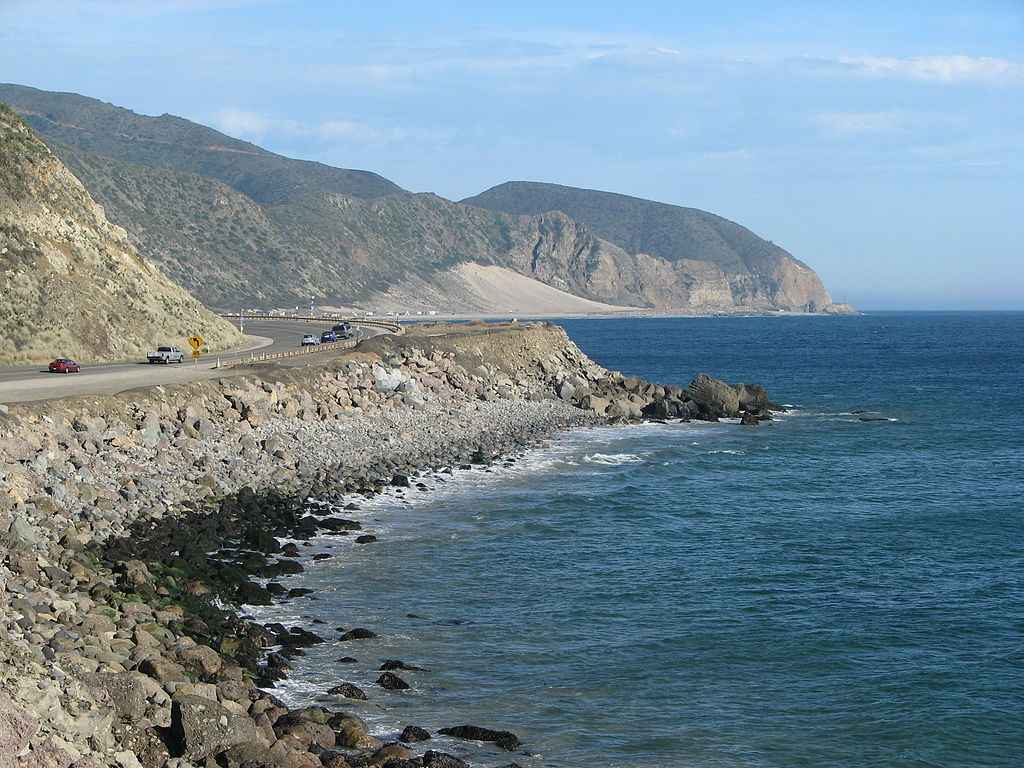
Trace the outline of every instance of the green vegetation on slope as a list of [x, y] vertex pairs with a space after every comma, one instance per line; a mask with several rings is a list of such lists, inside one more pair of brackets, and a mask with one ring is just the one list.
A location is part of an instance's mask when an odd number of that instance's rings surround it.
[[116, 158], [138, 164], [193, 173], [222, 181], [261, 203], [268, 203], [311, 192], [331, 192], [366, 198], [404, 192], [401, 188], [377, 174], [365, 171], [340, 169], [318, 163], [282, 157], [252, 144], [229, 137], [215, 130], [172, 115], [148, 117], [100, 101], [75, 94], [49, 92], [12, 84], [0, 84], [0, 100], [13, 104], [36, 131], [54, 141], [75, 146], [86, 152]]

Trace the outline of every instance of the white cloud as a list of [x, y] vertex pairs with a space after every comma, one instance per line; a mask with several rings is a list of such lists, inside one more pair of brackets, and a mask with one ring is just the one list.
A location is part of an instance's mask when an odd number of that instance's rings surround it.
[[227, 108], [219, 111], [214, 118], [214, 124], [218, 129], [231, 136], [246, 138], [257, 139], [275, 131], [280, 125], [280, 121], [276, 122], [259, 114], [239, 109]]
[[990, 57], [975, 57], [963, 55], [927, 56], [905, 58], [889, 57], [841, 57], [837, 60], [841, 65], [859, 74], [875, 77], [891, 77], [941, 83], [953, 83], [974, 82], [997, 83], [1024, 82], [1024, 66], [1017, 62], [1006, 59]]

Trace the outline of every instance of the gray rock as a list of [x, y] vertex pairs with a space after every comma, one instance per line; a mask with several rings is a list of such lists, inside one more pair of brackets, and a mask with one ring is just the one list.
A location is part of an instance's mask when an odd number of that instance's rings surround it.
[[733, 417], [739, 413], [739, 397], [735, 389], [723, 381], [714, 378], [704, 373], [700, 373], [691, 382], [688, 389], [693, 400], [697, 402], [708, 415], [715, 417], [725, 416]]
[[377, 749], [380, 745], [380, 741], [369, 735], [366, 723], [356, 715], [341, 713], [332, 717], [328, 723], [335, 732], [337, 746], [353, 749]]
[[137, 673], [100, 673], [88, 677], [87, 681], [92, 685], [106, 692], [113, 704], [118, 718], [125, 722], [133, 722], [141, 720], [146, 715], [147, 701], [146, 689]]
[[172, 714], [171, 733], [180, 756], [192, 761], [202, 760], [212, 755], [216, 755], [234, 746], [256, 740], [257, 733], [254, 721], [247, 716], [235, 714], [216, 703], [203, 697], [186, 695], [175, 699]]
[[423, 756], [423, 765], [427, 768], [470, 768], [469, 763], [466, 762], [449, 754], [432, 750], [427, 750]]

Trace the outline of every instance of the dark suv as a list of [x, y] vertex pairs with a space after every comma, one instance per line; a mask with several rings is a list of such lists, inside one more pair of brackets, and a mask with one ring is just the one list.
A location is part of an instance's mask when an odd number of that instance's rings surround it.
[[321, 335], [321, 343], [329, 343], [337, 341], [337, 336], [333, 330], [324, 331]]

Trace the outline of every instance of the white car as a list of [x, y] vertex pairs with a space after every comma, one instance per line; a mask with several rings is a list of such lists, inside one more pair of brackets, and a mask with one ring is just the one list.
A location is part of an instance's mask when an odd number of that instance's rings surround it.
[[319, 345], [321, 342], [319, 336], [314, 335], [310, 334], [307, 334], [302, 337], [301, 346], [310, 346]]
[[151, 352], [147, 354], [147, 359], [148, 363], [152, 364], [156, 363], [163, 364], [175, 363], [179, 364], [183, 362], [183, 354], [181, 350], [174, 346], [160, 346], [156, 352]]

